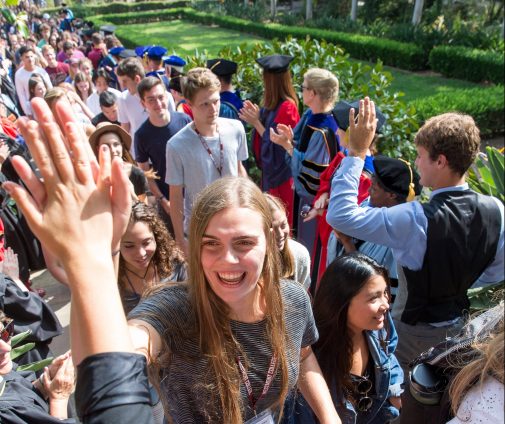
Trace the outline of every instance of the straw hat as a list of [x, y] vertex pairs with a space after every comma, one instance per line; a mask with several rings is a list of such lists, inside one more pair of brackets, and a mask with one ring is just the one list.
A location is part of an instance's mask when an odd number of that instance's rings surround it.
[[97, 125], [96, 129], [90, 137], [89, 142], [94, 152], [98, 157], [98, 144], [101, 136], [106, 133], [114, 133], [119, 137], [123, 147], [123, 152], [129, 152], [131, 145], [132, 141], [131, 137], [128, 132], [118, 125], [112, 123], [102, 122]]

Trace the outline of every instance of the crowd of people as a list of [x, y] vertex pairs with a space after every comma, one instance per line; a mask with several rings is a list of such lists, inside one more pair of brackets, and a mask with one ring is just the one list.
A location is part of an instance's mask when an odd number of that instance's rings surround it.
[[[261, 105], [242, 98], [232, 82], [238, 65], [227, 58], [208, 59], [205, 67], [187, 69], [185, 60], [160, 45], [124, 49], [112, 26], [96, 27], [75, 17], [66, 5], [53, 17], [24, 2], [17, 7], [28, 12], [29, 37], [24, 37], [13, 24], [0, 16], [0, 134], [2, 262], [0, 285], [0, 421], [5, 423], [70, 422], [77, 420], [67, 402], [74, 390], [79, 421], [89, 423], [375, 423], [504, 422], [503, 302], [468, 323], [468, 289], [501, 282], [504, 278], [504, 207], [500, 200], [470, 190], [464, 176], [480, 151], [480, 132], [471, 116], [450, 112], [426, 120], [415, 137], [416, 163], [379, 154], [375, 141], [388, 117], [370, 98], [339, 100], [339, 77], [324, 69], [311, 68], [302, 76], [290, 71], [291, 56], [276, 54], [259, 58], [249, 65], [262, 68], [264, 85]], [[16, 367], [51, 357], [49, 342], [63, 332], [56, 316], [30, 281], [30, 272], [44, 267], [71, 290], [71, 350], [35, 372]], [[12, 361], [11, 338], [27, 330], [34, 348]], [[251, 165], [262, 171], [258, 185], [248, 176]], [[298, 98], [293, 81], [301, 83], [302, 99]], [[430, 199], [419, 202], [423, 186]], [[449, 358], [443, 367], [439, 358]]]

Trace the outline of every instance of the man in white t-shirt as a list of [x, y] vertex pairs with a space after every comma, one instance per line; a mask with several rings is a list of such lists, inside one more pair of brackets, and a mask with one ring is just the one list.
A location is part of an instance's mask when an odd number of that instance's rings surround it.
[[35, 65], [36, 57], [35, 51], [29, 47], [24, 46], [19, 49], [19, 53], [21, 60], [23, 66], [16, 71], [15, 76], [15, 86], [21, 107], [27, 116], [31, 116], [32, 113], [30, 104], [29, 81], [31, 75], [35, 73], [40, 75], [44, 81], [47, 89], [52, 88], [52, 84], [48, 73], [42, 68]]
[[183, 89], [185, 97], [193, 112], [194, 122], [189, 124], [171, 138], [166, 147], [166, 183], [169, 184], [171, 204], [170, 213], [178, 246], [187, 254], [187, 242], [185, 238], [185, 230], [188, 226], [194, 199], [201, 190], [214, 181], [224, 176], [246, 176], [247, 174], [241, 162], [248, 158], [246, 138], [243, 126], [240, 121], [218, 117], [220, 108], [220, 83], [217, 77], [209, 70], [205, 68], [195, 68], [189, 71]]
[[[148, 117], [148, 115], [142, 104], [139, 96], [137, 92], [137, 87], [145, 75], [144, 69], [142, 64], [138, 58], [129, 58], [120, 62], [116, 70], [118, 80], [123, 91], [119, 99], [119, 121], [122, 127], [133, 136], [137, 130]], [[130, 150], [134, 156], [134, 143], [132, 143]]]

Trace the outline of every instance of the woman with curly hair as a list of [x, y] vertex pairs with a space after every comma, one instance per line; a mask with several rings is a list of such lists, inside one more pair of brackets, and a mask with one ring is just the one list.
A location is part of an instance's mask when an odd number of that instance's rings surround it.
[[186, 277], [186, 266], [181, 252], [168, 232], [165, 225], [158, 215], [156, 210], [144, 203], [138, 202], [133, 206], [128, 226], [121, 240], [120, 249], [118, 281], [122, 303], [126, 314], [132, 310], [138, 303], [146, 290], [159, 283], [184, 281]]

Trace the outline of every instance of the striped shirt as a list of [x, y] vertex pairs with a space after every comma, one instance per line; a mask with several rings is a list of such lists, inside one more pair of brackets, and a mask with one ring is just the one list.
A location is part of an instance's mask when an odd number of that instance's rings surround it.
[[[194, 315], [185, 286], [172, 286], [159, 291], [139, 304], [129, 315], [128, 319], [140, 319], [152, 325], [160, 335], [171, 353], [170, 368], [162, 370], [162, 386], [169, 408], [169, 414], [174, 423], [190, 423], [221, 422], [219, 414], [211, 405], [218, 403], [217, 389], [209, 361], [200, 350]], [[301, 347], [309, 346], [317, 341], [318, 336], [307, 292], [298, 284], [287, 280], [281, 282], [281, 290], [284, 306], [284, 313], [287, 336], [287, 360], [290, 389], [294, 386], [298, 378]], [[240, 345], [247, 359], [241, 358], [249, 377], [255, 398], [259, 397], [263, 389], [272, 354], [271, 346], [267, 344], [266, 327], [266, 320], [253, 323], [231, 321], [232, 333]], [[280, 391], [280, 375], [277, 373], [267, 394], [257, 402], [256, 409], [258, 413], [272, 405], [278, 398]], [[247, 392], [242, 381], [240, 388], [244, 421], [250, 419], [254, 414], [248, 400]]]

